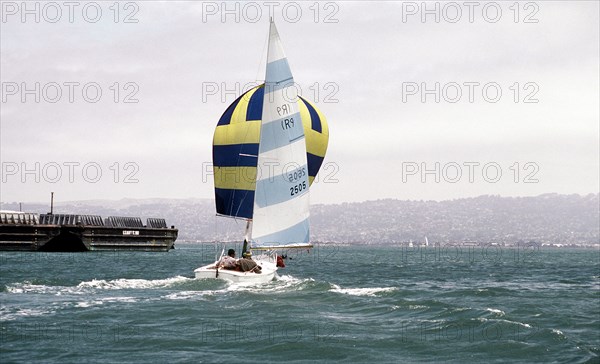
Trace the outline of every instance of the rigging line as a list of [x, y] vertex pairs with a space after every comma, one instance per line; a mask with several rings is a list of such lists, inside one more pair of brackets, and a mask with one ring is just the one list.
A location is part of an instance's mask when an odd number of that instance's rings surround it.
[[[242, 204], [246, 198], [247, 194], [247, 191], [245, 195], [242, 199], [241, 199], [237, 209], [234, 216], [236, 217], [234, 219], [236, 223], [237, 225], [237, 219], [239, 211], [242, 205]], [[234, 190], [234, 195], [235, 193], [236, 190]], [[233, 198], [232, 200], [232, 205], [233, 203]]]
[[[262, 62], [264, 57], [266, 63], [266, 54], [265, 50], [268, 44], [269, 39], [270, 35], [270, 31], [264, 42], [263, 47], [261, 54], [261, 55], [257, 69], [256, 75], [255, 76], [255, 80], [258, 81], [259, 81], [258, 75], [261, 70], [261, 68], [264, 70], [266, 69], [266, 64], [264, 67], [260, 67], [262, 66]], [[262, 77], [260, 80], [264, 80]]]

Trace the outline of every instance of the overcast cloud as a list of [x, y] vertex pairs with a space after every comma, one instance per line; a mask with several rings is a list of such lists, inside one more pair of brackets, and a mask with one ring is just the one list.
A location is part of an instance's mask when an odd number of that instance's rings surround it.
[[[69, 7], [57, 1], [62, 14], [59, 20], [55, 6], [44, 2], [27, 3], [33, 14], [23, 14], [21, 2], [2, 2], [1, 45], [1, 71], [2, 93], [0, 134], [2, 170], [1, 201], [45, 201], [52, 190], [60, 200], [143, 198], [148, 197], [213, 198], [210, 170], [212, 136], [217, 120], [243, 86], [263, 79], [269, 7], [274, 6], [274, 16], [295, 78], [305, 97], [316, 102], [330, 124], [330, 144], [324, 168], [310, 198], [313, 204], [389, 198], [439, 200], [490, 194], [525, 196], [547, 193], [599, 193], [599, 3], [595, 1], [475, 2], [472, 9], [462, 3], [431, 2], [426, 5], [431, 12], [422, 18], [421, 2], [328, 2], [228, 3], [224, 16], [221, 2], [173, 2], [138, 1], [120, 4], [118, 14], [112, 2], [78, 2], [69, 20]], [[436, 82], [439, 90], [423, 94], [422, 86], [435, 90]], [[57, 97], [55, 84], [59, 85], [63, 95]], [[69, 99], [69, 87], [74, 88], [72, 103]], [[103, 92], [96, 102], [96, 90]]]

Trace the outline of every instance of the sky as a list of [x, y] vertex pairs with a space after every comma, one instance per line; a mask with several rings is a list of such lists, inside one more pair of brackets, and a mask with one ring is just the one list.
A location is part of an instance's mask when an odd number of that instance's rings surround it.
[[157, 1], [35, 2], [1, 2], [0, 75], [2, 88], [0, 118], [0, 152], [1, 168], [0, 202], [46, 202], [52, 190], [59, 201], [135, 198], [214, 198], [211, 170], [213, 129], [222, 113], [239, 94], [264, 79], [269, 16], [276, 22], [295, 80], [304, 97], [314, 102], [327, 118], [330, 129], [329, 149], [317, 182], [311, 187], [311, 203], [337, 203], [381, 199], [445, 200], [483, 195], [532, 196], [547, 193], [599, 193], [599, 66], [599, 5], [598, 1], [475, 2], [227, 2]]

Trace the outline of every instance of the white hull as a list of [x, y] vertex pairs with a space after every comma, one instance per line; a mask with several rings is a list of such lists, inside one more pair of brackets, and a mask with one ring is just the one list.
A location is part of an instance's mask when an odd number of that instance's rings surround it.
[[198, 268], [194, 270], [195, 278], [221, 279], [236, 283], [266, 283], [272, 281], [275, 277], [277, 270], [276, 265], [270, 262], [257, 260], [257, 264], [262, 267], [261, 273], [248, 272], [244, 272], [232, 270], [220, 269], [218, 271], [218, 277], [217, 274], [214, 263]]

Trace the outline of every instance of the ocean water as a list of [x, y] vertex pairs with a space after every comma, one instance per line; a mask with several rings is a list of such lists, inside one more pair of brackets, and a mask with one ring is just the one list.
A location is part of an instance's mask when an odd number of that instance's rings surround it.
[[124, 362], [152, 363], [313, 362], [443, 362], [600, 363], [600, 251], [596, 249], [541, 249], [535, 246], [503, 247], [456, 247], [440, 246], [420, 247], [319, 245], [309, 254], [302, 251], [288, 251], [287, 266], [275, 281], [261, 286], [232, 285], [219, 280], [197, 280], [193, 278], [193, 269], [214, 259], [215, 245], [177, 244], [177, 249], [167, 253], [123, 252], [60, 253], [0, 252], [0, 363], [38, 362], [49, 363]]

